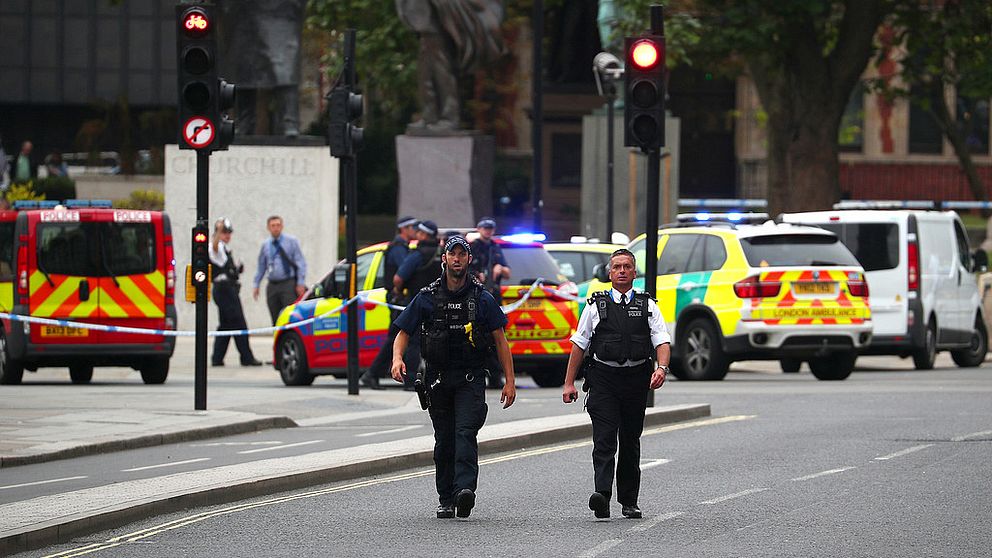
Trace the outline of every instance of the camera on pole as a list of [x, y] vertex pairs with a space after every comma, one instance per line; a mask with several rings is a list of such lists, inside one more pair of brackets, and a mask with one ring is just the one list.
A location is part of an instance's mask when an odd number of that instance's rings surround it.
[[663, 35], [646, 34], [636, 37], [625, 37], [626, 62], [625, 67], [624, 116], [624, 146], [637, 147], [646, 152], [658, 149], [664, 145], [665, 103], [664, 77], [665, 63], [665, 40]]
[[[181, 4], [176, 6], [177, 24], [177, 52], [178, 58], [177, 71], [179, 128], [178, 141], [180, 149], [191, 149], [211, 151], [221, 149], [221, 102], [219, 92], [221, 82], [217, 74], [217, 36], [213, 5], [203, 4]], [[233, 88], [228, 95], [233, 102]]]
[[357, 151], [361, 149], [364, 136], [363, 128], [357, 126], [354, 121], [361, 117], [363, 110], [363, 104], [362, 95], [353, 92], [350, 87], [338, 85], [329, 94], [329, 127], [328, 131], [331, 155], [338, 158], [349, 158], [354, 156]]

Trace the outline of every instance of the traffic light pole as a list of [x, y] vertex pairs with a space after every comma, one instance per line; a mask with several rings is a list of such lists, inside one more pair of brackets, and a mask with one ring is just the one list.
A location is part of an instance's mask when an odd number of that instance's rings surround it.
[[[196, 282], [195, 305], [195, 394], [195, 410], [207, 410], [207, 331], [208, 293], [210, 280]], [[196, 211], [197, 226], [207, 227], [208, 223], [209, 199], [209, 168], [210, 152], [206, 150], [197, 150]]]
[[[647, 165], [646, 187], [647, 199], [646, 222], [646, 263], [645, 290], [651, 296], [656, 296], [657, 274], [657, 257], [659, 214], [660, 176], [660, 147], [654, 147], [647, 151], [648, 160]], [[664, 37], [663, 11], [661, 5], [652, 5], [650, 10], [651, 18], [651, 32], [659, 36]], [[649, 390], [647, 406], [654, 407], [655, 401], [654, 390]], [[664, 116], [661, 120], [661, 144], [664, 145]], [[663, 99], [665, 94], [663, 88], [661, 94]], [[660, 62], [664, 65], [664, 57]]]
[[[354, 299], [357, 293], [357, 161], [352, 149], [350, 154], [339, 159], [339, 175], [344, 184], [346, 207], [346, 245], [349, 274], [349, 298]], [[358, 316], [359, 306], [357, 300], [352, 300], [347, 307], [347, 375], [349, 395], [359, 395], [359, 331]], [[346, 88], [349, 92], [353, 91], [356, 84], [354, 57], [355, 57], [355, 29], [347, 29], [344, 38], [344, 57], [343, 74]]]

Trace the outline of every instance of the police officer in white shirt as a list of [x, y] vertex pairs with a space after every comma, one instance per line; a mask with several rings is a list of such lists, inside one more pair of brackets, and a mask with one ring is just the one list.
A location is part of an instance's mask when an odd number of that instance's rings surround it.
[[[619, 249], [612, 253], [609, 262], [609, 275], [613, 289], [593, 294], [580, 317], [577, 329], [571, 340], [573, 344], [568, 362], [562, 400], [568, 404], [578, 399], [575, 380], [581, 366], [590, 354], [585, 367], [586, 380], [584, 386], [589, 392], [586, 407], [592, 420], [594, 449], [593, 456], [595, 491], [590, 497], [589, 506], [597, 518], [610, 518], [610, 501], [616, 469], [617, 498], [624, 516], [630, 518], [643, 517], [638, 505], [640, 477], [640, 437], [642, 433], [648, 392], [662, 387], [669, 369], [671, 338], [655, 301], [645, 293], [632, 291], [636, 270], [635, 257], [628, 249]], [[615, 459], [619, 441], [619, 459]]]

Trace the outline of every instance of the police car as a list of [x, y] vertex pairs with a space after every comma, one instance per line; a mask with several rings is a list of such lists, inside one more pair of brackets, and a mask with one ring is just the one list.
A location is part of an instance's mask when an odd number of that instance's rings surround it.
[[[529, 372], [538, 385], [560, 385], [570, 349], [569, 339], [577, 324], [575, 285], [559, 274], [557, 265], [541, 244], [532, 235], [509, 235], [497, 238], [512, 271], [512, 276], [501, 283], [502, 305], [515, 307], [507, 314], [508, 322], [505, 332], [516, 367]], [[348, 292], [347, 263], [341, 262], [304, 294], [301, 301], [284, 309], [277, 320], [277, 327], [307, 321], [303, 326], [277, 331], [274, 337], [274, 365], [286, 385], [310, 385], [317, 375], [330, 374], [340, 378], [346, 376], [347, 356], [347, 317], [345, 312], [332, 312], [343, 304]], [[357, 254], [357, 289], [366, 301], [358, 305], [359, 341], [359, 368], [368, 368], [386, 339], [391, 313], [384, 305], [387, 297], [384, 257], [389, 243], [380, 243], [359, 250]], [[546, 288], [531, 288], [538, 278], [544, 279]]]
[[[822, 380], [842, 380], [851, 373], [859, 350], [870, 342], [872, 329], [866, 277], [859, 262], [835, 235], [819, 228], [765, 222], [759, 225], [713, 220], [712, 215], [680, 216], [679, 223], [659, 229], [657, 277], [658, 306], [673, 337], [673, 374], [684, 380], [723, 380], [731, 362], [739, 360], [780, 360], [784, 370], [796, 371], [800, 362], [807, 360], [815, 377]], [[628, 246], [636, 256], [639, 276], [634, 287], [643, 288], [647, 237], [641, 235]], [[600, 268], [589, 293], [610, 288], [605, 269]]]

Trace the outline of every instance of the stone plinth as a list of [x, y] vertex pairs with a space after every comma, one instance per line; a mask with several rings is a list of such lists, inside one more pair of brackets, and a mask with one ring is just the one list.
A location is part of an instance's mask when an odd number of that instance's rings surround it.
[[433, 220], [441, 227], [473, 228], [480, 217], [492, 214], [492, 190], [495, 143], [493, 137], [477, 135], [438, 137], [401, 135], [396, 140], [399, 181], [398, 214]]
[[[265, 222], [271, 214], [283, 217], [286, 233], [298, 237], [307, 262], [306, 282], [313, 285], [337, 262], [339, 212], [338, 161], [330, 156], [327, 146], [273, 145], [232, 145], [228, 151], [214, 153], [210, 158], [209, 218], [211, 233], [215, 219], [226, 217], [232, 221], [233, 231], [231, 246], [235, 259], [243, 261], [245, 268], [241, 278], [241, 298], [249, 328], [272, 325], [265, 301], [265, 280], [259, 301], [252, 300], [251, 285], [256, 271], [260, 245], [269, 236]], [[165, 208], [171, 219], [177, 265], [177, 309], [180, 329], [193, 329], [195, 320], [194, 305], [184, 300], [185, 267], [190, 263], [191, 232], [196, 216], [196, 153], [170, 144], [166, 149]], [[216, 329], [217, 311], [211, 301], [209, 329]], [[231, 344], [228, 360], [236, 363], [236, 349]], [[255, 357], [272, 358], [263, 354]]]

